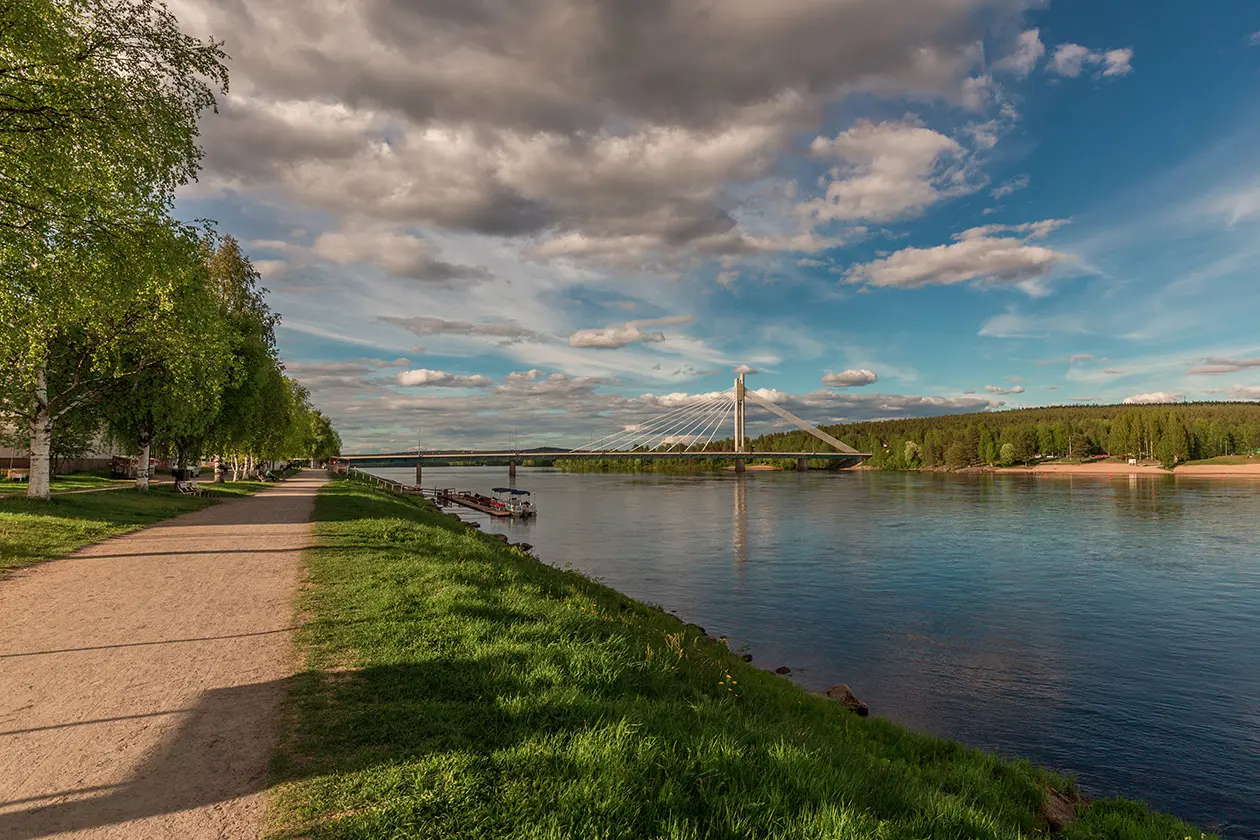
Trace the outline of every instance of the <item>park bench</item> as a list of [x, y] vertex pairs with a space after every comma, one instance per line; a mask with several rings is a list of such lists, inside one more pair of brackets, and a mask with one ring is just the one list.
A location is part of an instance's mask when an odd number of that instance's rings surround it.
[[202, 497], [210, 495], [206, 491], [198, 487], [196, 482], [186, 481], [175, 481], [176, 490], [182, 495], [188, 495]]

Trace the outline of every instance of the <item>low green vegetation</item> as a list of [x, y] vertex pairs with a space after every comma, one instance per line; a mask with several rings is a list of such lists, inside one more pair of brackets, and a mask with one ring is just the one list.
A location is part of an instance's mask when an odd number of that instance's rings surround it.
[[12, 495], [0, 498], [0, 579], [11, 570], [62, 557], [84, 546], [214, 504], [216, 499], [247, 496], [273, 485], [263, 482], [244, 481], [200, 485], [212, 495], [200, 497], [179, 494], [172, 485], [156, 485], [147, 493], [130, 488], [53, 496], [52, 501], [34, 500]]
[[[124, 480], [111, 479], [107, 477], [89, 473], [81, 474], [76, 473], [53, 477], [50, 482], [50, 491], [54, 493], [77, 490], [93, 490], [103, 488], [128, 486], [131, 482]], [[0, 493], [20, 493], [25, 494], [27, 486], [25, 481], [8, 480], [0, 482]]]
[[[278, 758], [274, 838], [907, 838], [1033, 838], [1046, 834], [1041, 808], [1048, 788], [1071, 794], [1074, 783], [1060, 776], [907, 730], [877, 718], [863, 719], [741, 659], [701, 631], [570, 571], [551, 568], [421, 503], [344, 479], [323, 489], [316, 505], [317, 548], [311, 552], [300, 642], [309, 668], [295, 679]], [[1143, 839], [1201, 837], [1182, 822], [1127, 801], [1093, 802], [1065, 837]]]
[[188, 497], [157, 491], [144, 493], [130, 489], [53, 496], [51, 502], [14, 497], [0, 498], [0, 576], [13, 569], [64, 556], [83, 546], [212, 504], [212, 499]]
[[1234, 466], [1253, 465], [1258, 463], [1257, 458], [1253, 456], [1237, 455], [1231, 455], [1187, 461], [1185, 466], [1220, 466], [1225, 465]]

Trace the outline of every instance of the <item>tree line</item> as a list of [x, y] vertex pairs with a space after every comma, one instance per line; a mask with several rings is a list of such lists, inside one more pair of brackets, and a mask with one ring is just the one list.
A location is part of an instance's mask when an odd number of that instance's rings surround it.
[[23, 0], [0, 5], [0, 260], [0, 430], [31, 453], [28, 496], [48, 498], [53, 459], [109, 436], [138, 455], [138, 486], [147, 487], [150, 453], [167, 455], [182, 465], [213, 455], [219, 480], [229, 462], [237, 474], [250, 471], [255, 461], [336, 455], [341, 443], [326, 417], [314, 409], [304, 388], [285, 375], [274, 340], [278, 316], [269, 309], [255, 269], [233, 238], [216, 233], [211, 223], [188, 225], [171, 214], [176, 189], [194, 179], [201, 161], [197, 122], [228, 86], [222, 45], [186, 36], [164, 5], [156, 0]]
[[[823, 430], [863, 452], [872, 453], [866, 464], [874, 468], [896, 470], [929, 468], [958, 469], [979, 466], [1014, 466], [1051, 458], [1085, 459], [1106, 456], [1156, 461], [1168, 469], [1184, 461], [1260, 452], [1260, 403], [1204, 402], [1153, 406], [1056, 406], [985, 413], [823, 426]], [[829, 451], [828, 445], [803, 431], [768, 434], [751, 441], [750, 448], [759, 451]]]

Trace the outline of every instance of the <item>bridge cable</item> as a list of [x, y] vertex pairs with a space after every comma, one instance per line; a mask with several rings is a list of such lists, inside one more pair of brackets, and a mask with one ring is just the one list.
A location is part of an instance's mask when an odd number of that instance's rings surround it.
[[[709, 435], [702, 446], [701, 451], [707, 450], [718, 430], [724, 425], [727, 418], [735, 406], [737, 401], [733, 399], [726, 404], [714, 423], [710, 432], [708, 426], [701, 434], [705, 431], [709, 431]], [[694, 442], [683, 451], [690, 451], [695, 444]]]
[[574, 451], [597, 451], [596, 446], [601, 445], [604, 450], [612, 449], [616, 445], [621, 444], [623, 439], [641, 435], [645, 430], [650, 431], [672, 420], [682, 419], [677, 415], [688, 414], [697, 407], [714, 398], [714, 394], [699, 402], [689, 402], [666, 413], [640, 423], [629, 429], [623, 429], [592, 442], [583, 448]]
[[659, 443], [655, 443], [649, 447], [655, 450], [676, 445], [679, 441], [675, 439], [689, 437], [694, 430], [707, 422], [710, 416], [722, 407], [725, 400], [719, 397], [699, 406], [699, 410], [662, 433], [658, 433], [653, 440], [660, 439]]
[[695, 422], [679, 434], [673, 435], [673, 437], [684, 439], [685, 440], [676, 440], [670, 443], [671, 446], [681, 443], [687, 442], [685, 439], [689, 439], [693, 437], [694, 432], [702, 427], [707, 429], [712, 420], [715, 415], [719, 416], [725, 411], [726, 405], [724, 400], [700, 416]]
[[714, 397], [710, 397], [698, 402], [694, 402], [638, 425], [620, 434], [608, 443], [604, 444], [605, 449], [626, 447], [633, 448], [641, 441], [645, 439], [650, 439], [658, 435], [662, 430], [670, 428], [681, 422], [685, 422], [688, 417], [701, 410]]
[[665, 429], [676, 429], [681, 424], [687, 422], [699, 412], [706, 412], [713, 403], [726, 397], [724, 393], [709, 396], [698, 402], [689, 404], [681, 413], [676, 411], [664, 416], [660, 420], [675, 415], [668, 423], [655, 423], [650, 421], [639, 428], [641, 433], [629, 441], [622, 444], [632, 449], [644, 440], [652, 440], [660, 436], [660, 432]]

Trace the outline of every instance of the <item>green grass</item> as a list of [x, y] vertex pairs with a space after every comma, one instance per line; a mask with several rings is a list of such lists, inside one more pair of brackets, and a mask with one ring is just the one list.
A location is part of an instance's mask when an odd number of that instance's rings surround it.
[[179, 496], [155, 490], [146, 494], [130, 489], [56, 496], [50, 501], [29, 500], [23, 497], [0, 498], [0, 577], [9, 570], [64, 556], [83, 546], [212, 504], [214, 500]]
[[207, 483], [202, 485], [213, 494], [209, 497], [180, 496], [172, 485], [154, 485], [147, 494], [130, 488], [55, 496], [48, 502], [13, 496], [0, 496], [0, 579], [9, 571], [64, 556], [84, 546], [216, 503], [216, 498], [247, 496], [274, 485], [270, 483], [241, 481], [215, 485]]
[[[298, 638], [309, 669], [295, 677], [277, 759], [273, 838], [896, 838], [1030, 838], [1046, 836], [1039, 810], [1049, 787], [1070, 793], [1073, 782], [1022, 762], [1006, 761], [943, 739], [918, 735], [878, 718], [862, 719], [784, 679], [750, 666], [696, 629], [570, 571], [554, 570], [417, 502], [346, 480], [334, 480], [320, 493], [316, 508], [317, 547], [309, 554], [309, 584], [300, 607], [307, 621]], [[1066, 836], [1078, 840], [1200, 837], [1185, 824], [1132, 803], [1110, 800], [1093, 803]]]
[[[79, 490], [112, 487], [125, 487], [130, 483], [126, 480], [114, 480], [107, 477], [91, 473], [74, 473], [54, 477], [50, 482], [50, 488], [53, 493], [71, 490]], [[6, 481], [0, 481], [0, 493], [25, 495], [27, 487], [27, 481]]]
[[1188, 461], [1178, 465], [1180, 466], [1195, 465], [1250, 465], [1258, 463], [1255, 458], [1241, 455], [1232, 455], [1230, 456], [1219, 456], [1211, 458]]

